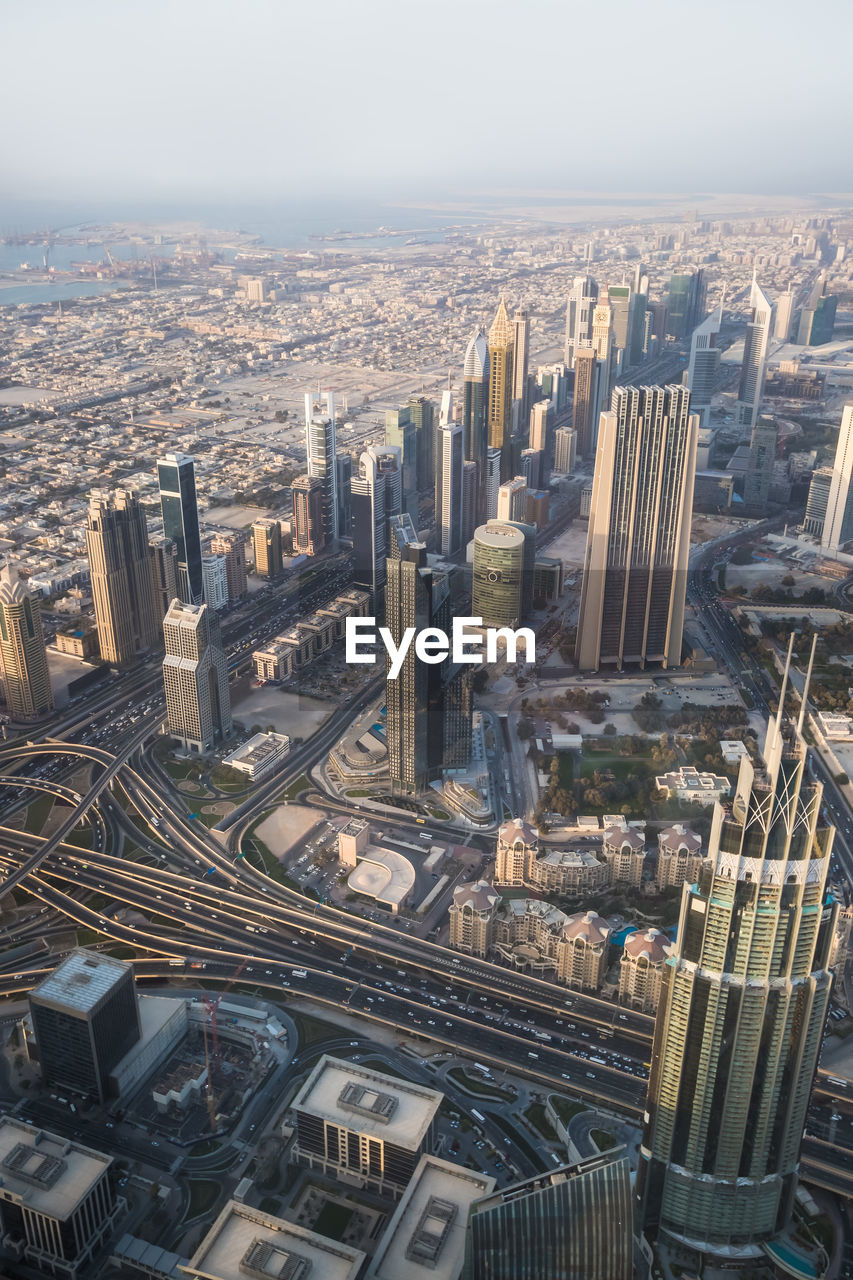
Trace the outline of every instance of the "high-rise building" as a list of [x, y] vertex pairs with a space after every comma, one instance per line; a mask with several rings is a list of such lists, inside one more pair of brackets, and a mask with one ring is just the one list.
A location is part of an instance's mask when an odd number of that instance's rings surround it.
[[720, 367], [720, 351], [716, 344], [722, 321], [722, 303], [692, 332], [688, 368], [687, 385], [690, 392], [690, 409], [700, 417], [700, 427], [706, 427], [709, 421], [712, 395], [715, 389]]
[[669, 667], [680, 664], [698, 427], [698, 420], [688, 412], [689, 392], [681, 386], [659, 387], [617, 387], [613, 392], [610, 411], [601, 415], [578, 624], [576, 656], [581, 671], [635, 663], [660, 662]]
[[349, 453], [336, 454], [338, 517], [338, 530], [340, 538], [351, 538], [351, 507], [350, 503], [351, 489], [351, 482], [353, 471], [353, 459]]
[[226, 658], [221, 646], [218, 623], [207, 605], [190, 605], [174, 599], [169, 607], [163, 625], [166, 652], [163, 665], [168, 731], [186, 752], [207, 753], [217, 743], [231, 736], [232, 724]]
[[623, 1148], [547, 1172], [496, 1191], [471, 1206], [465, 1280], [542, 1280], [546, 1277], [564, 1277], [568, 1280], [630, 1280], [633, 1276], [633, 1222], [630, 1163]]
[[434, 475], [435, 406], [433, 401], [423, 395], [411, 397], [408, 404], [410, 419], [415, 426], [416, 438], [416, 486], [418, 491], [425, 493], [432, 487]]
[[576, 350], [574, 362], [574, 381], [572, 426], [575, 433], [578, 454], [582, 458], [588, 458], [594, 455], [597, 440], [598, 420], [601, 408], [602, 370], [605, 364], [599, 360], [594, 349], [590, 347]]
[[514, 349], [512, 394], [513, 408], [513, 429], [516, 433], [527, 424], [529, 413], [529, 393], [528, 388], [529, 366], [529, 318], [526, 310], [518, 309], [513, 319], [513, 345]]
[[440, 486], [437, 484], [435, 500], [436, 523], [440, 538], [440, 547], [443, 555], [451, 556], [456, 554], [462, 546], [463, 516], [463, 465], [464, 461], [462, 424], [454, 422], [440, 428], [438, 435], [441, 461], [440, 474]]
[[281, 529], [280, 523], [277, 519], [263, 518], [253, 522], [252, 528], [253, 548], [256, 574], [268, 578], [275, 578], [281, 575], [283, 567]]
[[26, 588], [16, 572], [7, 562], [0, 572], [0, 672], [7, 709], [13, 719], [26, 719], [45, 714], [53, 709], [54, 704], [42, 627], [40, 602]]
[[326, 546], [326, 534], [327, 524], [324, 518], [324, 508], [326, 489], [322, 477], [305, 475], [295, 479], [291, 487], [293, 506], [293, 548], [295, 554], [318, 555]]
[[727, 1265], [754, 1260], [790, 1222], [807, 1107], [819, 1055], [832, 980], [829, 964], [838, 908], [825, 891], [835, 829], [822, 824], [822, 784], [810, 780], [802, 731], [806, 693], [797, 726], [784, 721], [787, 666], [777, 713], [770, 717], [761, 766], [743, 756], [733, 799], [714, 804], [707, 869], [683, 893], [675, 956], [665, 967], [655, 1030], [638, 1185], [644, 1229], [703, 1255], [725, 1258]]
[[736, 421], [751, 431], [756, 422], [763, 393], [770, 339], [774, 324], [774, 308], [768, 297], [761, 289], [753, 275], [750, 297], [750, 318], [747, 324], [743, 360], [736, 409]]
[[174, 542], [177, 550], [177, 585], [179, 598], [188, 604], [203, 604], [203, 584], [202, 555], [197, 502], [194, 460], [192, 456], [179, 453], [168, 453], [157, 463], [158, 479], [164, 537]]
[[502, 453], [500, 449], [490, 449], [486, 450], [485, 473], [482, 496], [488, 519], [496, 518], [498, 497], [501, 479]]
[[547, 457], [550, 448], [549, 427], [552, 406], [549, 398], [535, 403], [531, 409], [529, 419], [529, 437], [530, 447]]
[[479, 499], [479, 480], [477, 464], [466, 460], [463, 464], [462, 524], [462, 542], [465, 547], [470, 542], [477, 524], [477, 518]]
[[821, 547], [835, 553], [853, 538], [853, 402], [844, 406], [832, 472], [832, 478], [827, 502]]
[[334, 393], [325, 391], [317, 401], [311, 393], [305, 394], [305, 415], [307, 468], [309, 477], [322, 479], [323, 484], [323, 545], [329, 545], [338, 538], [338, 513], [335, 406]]
[[532, 598], [532, 578], [535, 555], [535, 531], [520, 523], [492, 520], [475, 530], [473, 554], [473, 592], [472, 615], [483, 619], [483, 627], [517, 627], [529, 609], [525, 601]]
[[681, 341], [685, 340], [697, 325], [705, 310], [705, 287], [704, 274], [701, 268], [694, 272], [679, 273], [673, 274], [670, 280], [667, 307], [667, 320], [666, 331], [669, 336]]
[[576, 277], [567, 302], [564, 359], [567, 367], [572, 370], [578, 350], [590, 347], [592, 343], [593, 310], [598, 300], [598, 285], [589, 275]]
[[576, 445], [577, 436], [574, 429], [565, 427], [557, 430], [554, 437], [555, 448], [554, 457], [554, 471], [572, 475], [574, 470], [577, 450]]
[[211, 610], [217, 612], [225, 608], [228, 603], [228, 583], [226, 559], [224, 555], [205, 555], [202, 562], [205, 597], [205, 602]]
[[228, 597], [228, 602], [233, 603], [244, 598], [248, 593], [245, 551], [246, 537], [243, 531], [237, 530], [214, 535], [211, 540], [210, 547], [212, 555], [221, 555], [225, 557]]
[[824, 466], [814, 470], [810, 482], [803, 524], [804, 531], [819, 539], [823, 536], [834, 472], [832, 467]]
[[774, 419], [766, 415], [759, 415], [752, 429], [747, 469], [744, 479], [743, 501], [746, 508], [753, 513], [764, 513], [769, 498], [773, 480], [778, 434]]
[[[612, 323], [612, 311], [608, 303], [600, 303], [593, 310], [592, 349], [598, 359], [598, 380], [596, 410], [593, 415], [593, 432], [597, 433], [599, 412], [608, 402], [617, 370], [614, 349]], [[597, 445], [597, 434], [594, 434], [591, 447], [593, 453]]]
[[465, 459], [477, 463], [482, 485], [488, 439], [487, 423], [489, 395], [489, 350], [487, 340], [481, 328], [472, 335], [467, 346], [463, 369], [463, 422]]
[[168, 538], [160, 537], [149, 542], [148, 550], [153, 606], [158, 632], [158, 642], [162, 642], [162, 622], [172, 600], [178, 596], [178, 572], [177, 547], [174, 541]]
[[793, 319], [795, 296], [793, 289], [790, 285], [788, 290], [777, 299], [773, 338], [784, 343], [790, 341]]
[[409, 513], [416, 525], [418, 520], [418, 434], [416, 424], [412, 419], [409, 406], [403, 406], [395, 410], [387, 410], [385, 417], [385, 441], [386, 445], [397, 449], [400, 457], [403, 510]]
[[128, 490], [118, 490], [112, 499], [105, 495], [93, 496], [87, 513], [86, 544], [99, 646], [102, 658], [111, 665], [121, 667], [130, 666], [139, 655], [155, 646], [160, 640], [159, 619], [155, 616], [152, 598], [147, 529], [145, 514], [136, 494]]
[[525, 477], [520, 475], [501, 485], [498, 493], [497, 518], [500, 521], [524, 522], [526, 514], [527, 494], [527, 485]]
[[352, 529], [354, 562], [352, 580], [356, 586], [370, 592], [372, 606], [377, 615], [381, 615], [384, 598], [386, 558], [389, 554], [388, 522], [403, 511], [402, 474], [400, 448], [392, 445], [371, 446], [360, 455], [358, 474], [353, 477], [351, 484]]
[[110, 1071], [140, 1038], [141, 1032], [132, 965], [109, 955], [78, 948], [63, 959], [48, 977], [30, 992], [29, 1003], [43, 1080], [47, 1086], [67, 1087], [94, 1097], [103, 1102], [107, 1099]]
[[489, 332], [489, 390], [487, 420], [487, 435], [488, 447], [502, 450], [501, 479], [506, 478], [509, 473], [509, 444], [511, 432], [511, 420], [512, 392], [514, 373], [514, 331], [503, 296]]
[[[386, 732], [392, 790], [399, 793], [419, 793], [447, 767], [465, 767], [470, 759], [473, 710], [471, 696], [470, 668], [453, 664], [449, 658], [439, 664], [426, 664], [417, 657], [412, 644], [397, 679], [386, 679]], [[427, 567], [425, 544], [414, 540], [414, 528], [409, 524], [409, 537], [398, 539], [399, 558], [389, 558], [386, 563], [386, 625], [398, 646], [407, 627], [415, 627], [417, 631], [434, 626], [449, 631], [450, 615], [449, 583], [446, 576]]]
[[822, 271], [801, 311], [796, 341], [799, 345], [818, 346], [832, 341], [833, 337], [838, 301], [838, 296], [826, 294], [826, 273]]

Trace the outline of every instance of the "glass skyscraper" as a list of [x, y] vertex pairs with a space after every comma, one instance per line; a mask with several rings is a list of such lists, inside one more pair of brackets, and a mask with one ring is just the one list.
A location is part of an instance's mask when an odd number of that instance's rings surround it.
[[175, 543], [177, 550], [177, 586], [180, 598], [185, 603], [197, 605], [204, 603], [202, 558], [193, 456], [169, 452], [157, 464], [159, 490], [165, 537]]

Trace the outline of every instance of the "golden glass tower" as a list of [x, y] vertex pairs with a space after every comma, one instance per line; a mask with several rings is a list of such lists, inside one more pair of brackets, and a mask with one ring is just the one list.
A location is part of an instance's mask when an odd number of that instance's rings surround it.
[[512, 400], [514, 377], [514, 327], [506, 306], [505, 300], [501, 298], [495, 318], [489, 332], [489, 391], [487, 425], [488, 447], [502, 449], [501, 478], [508, 478], [510, 458], [509, 444], [512, 416]]
[[25, 719], [44, 714], [53, 709], [53, 699], [41, 621], [41, 612], [38, 600], [33, 598], [13, 569], [7, 563], [0, 573], [0, 669], [7, 707], [13, 719]]

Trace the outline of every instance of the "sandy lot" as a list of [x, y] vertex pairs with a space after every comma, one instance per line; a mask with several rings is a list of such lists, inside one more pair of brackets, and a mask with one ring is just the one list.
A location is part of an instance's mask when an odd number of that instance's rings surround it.
[[93, 665], [78, 659], [68, 654], [61, 653], [52, 646], [48, 646], [47, 653], [50, 678], [56, 707], [63, 707], [68, 701], [68, 685], [75, 680], [93, 670]]
[[[726, 570], [725, 584], [728, 589], [742, 584], [748, 591], [760, 585], [765, 585], [773, 589], [790, 589], [796, 597], [811, 588], [819, 588], [831, 593], [838, 584], [837, 580], [833, 580], [815, 573], [801, 571], [771, 556], [766, 559], [746, 565], [729, 564]], [[794, 578], [794, 587], [785, 587], [781, 580], [788, 575]]]
[[306, 739], [319, 729], [334, 711], [334, 704], [268, 685], [258, 689], [250, 689], [245, 681], [235, 687], [232, 696], [232, 710], [234, 717], [249, 727], [258, 723], [265, 727], [272, 723], [276, 731], [295, 737]]
[[324, 816], [316, 811], [299, 805], [288, 804], [282, 805], [266, 818], [257, 829], [258, 836], [276, 857], [282, 858], [298, 844], [303, 844], [313, 828], [323, 823]]
[[588, 524], [586, 520], [575, 520], [572, 525], [546, 546], [544, 554], [550, 557], [561, 558], [567, 569], [583, 567], [587, 540]]
[[206, 524], [220, 525], [234, 529], [243, 529], [257, 520], [270, 517], [274, 514], [271, 510], [258, 507], [251, 507], [230, 505], [210, 508], [203, 514]]

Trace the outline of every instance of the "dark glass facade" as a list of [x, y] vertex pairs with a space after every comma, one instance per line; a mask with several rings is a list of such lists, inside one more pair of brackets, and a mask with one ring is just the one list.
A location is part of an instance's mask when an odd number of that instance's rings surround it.
[[202, 559], [193, 457], [180, 455], [175, 461], [168, 458], [158, 463], [158, 480], [165, 537], [175, 542], [178, 554], [178, 591], [184, 603], [199, 604], [204, 602]]

